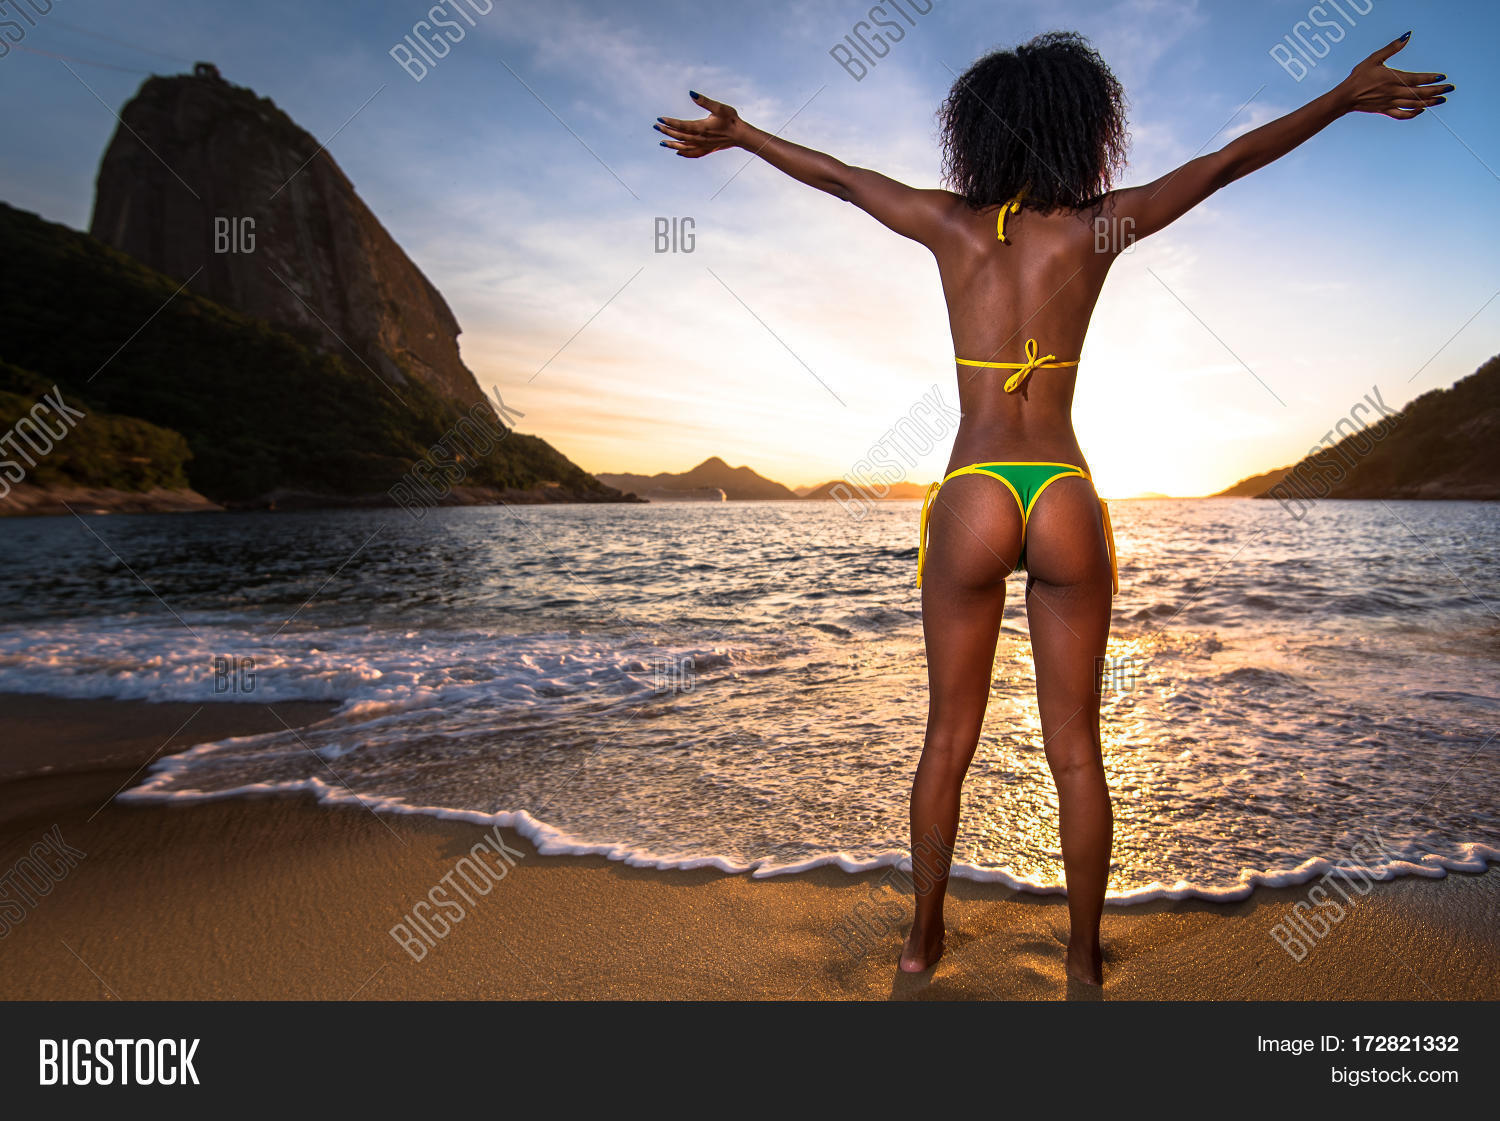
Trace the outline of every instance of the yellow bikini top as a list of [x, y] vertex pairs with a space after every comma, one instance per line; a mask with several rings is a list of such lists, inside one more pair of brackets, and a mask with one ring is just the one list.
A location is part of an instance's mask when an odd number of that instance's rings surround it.
[[[1029, 338], [1025, 345], [1026, 361], [1021, 363], [983, 361], [963, 359], [955, 356], [955, 362], [960, 365], [999, 369], [1008, 369], [1016, 371], [1007, 380], [1004, 387], [1007, 393], [1013, 393], [1020, 389], [1033, 370], [1040, 368], [1059, 368], [1077, 366], [1080, 360], [1058, 361], [1055, 355], [1048, 354], [1038, 357], [1038, 344], [1034, 338]], [[1001, 206], [997, 220], [997, 239], [1003, 243], [1009, 243], [1005, 231], [1006, 216], [1020, 212], [1021, 196], [1017, 195]]]

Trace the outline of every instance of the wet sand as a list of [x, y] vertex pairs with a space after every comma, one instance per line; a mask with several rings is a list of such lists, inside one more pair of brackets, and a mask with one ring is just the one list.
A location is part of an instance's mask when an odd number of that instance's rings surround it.
[[[950, 898], [948, 952], [933, 971], [908, 977], [895, 969], [910, 902], [881, 885], [882, 873], [851, 875], [830, 869], [762, 880], [710, 871], [657, 871], [591, 857], [540, 855], [518, 834], [433, 818], [318, 805], [310, 796], [273, 795], [174, 805], [115, 802], [159, 754], [211, 739], [303, 725], [332, 711], [321, 704], [152, 704], [0, 695], [0, 876], [50, 835], [81, 853], [0, 941], [0, 997], [11, 999], [1131, 999], [1498, 999], [1500, 990], [1500, 871], [1378, 884], [1298, 963], [1270, 936], [1308, 887], [1258, 891], [1241, 903], [1163, 902], [1105, 910], [1106, 982], [1102, 991], [1066, 981], [1062, 964], [1068, 919], [1062, 899], [955, 881]], [[445, 936], [401, 944], [389, 931], [436, 888], [449, 905], [427, 909]], [[467, 903], [440, 885], [482, 843], [492, 878]]]

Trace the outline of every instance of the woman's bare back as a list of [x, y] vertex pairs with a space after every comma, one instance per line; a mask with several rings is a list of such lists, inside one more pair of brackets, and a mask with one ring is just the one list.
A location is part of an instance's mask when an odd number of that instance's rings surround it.
[[[952, 225], [952, 235], [933, 246], [945, 297], [956, 357], [982, 361], [1025, 362], [1028, 340], [1035, 340], [1037, 355], [1069, 360], [1079, 358], [1090, 318], [1114, 255], [1107, 241], [1096, 244], [1095, 212], [1058, 210], [1048, 215], [1024, 208], [1006, 216], [1006, 241], [997, 237], [998, 206], [964, 211]], [[949, 468], [982, 461], [1053, 459], [1086, 467], [1071, 424], [1071, 408], [1079, 367], [1038, 368], [1016, 393], [1005, 392], [1006, 371], [957, 365], [958, 399], [962, 418]]]

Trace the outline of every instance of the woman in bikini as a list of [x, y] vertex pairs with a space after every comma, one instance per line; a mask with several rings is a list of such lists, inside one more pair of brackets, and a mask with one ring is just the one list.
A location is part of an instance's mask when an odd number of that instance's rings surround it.
[[691, 92], [702, 119], [657, 118], [664, 145], [689, 159], [740, 147], [797, 180], [855, 204], [891, 230], [925, 245], [935, 256], [949, 314], [962, 416], [945, 479], [929, 490], [921, 520], [918, 568], [929, 676], [929, 716], [910, 804], [916, 915], [899, 960], [901, 970], [918, 973], [935, 965], [943, 950], [943, 901], [959, 817], [961, 785], [981, 733], [1008, 575], [1022, 565], [1044, 749], [1056, 785], [1071, 931], [1065, 964], [1070, 977], [1095, 985], [1103, 982], [1099, 927], [1110, 865], [1112, 812], [1100, 753], [1100, 677], [1117, 581], [1109, 522], [1070, 422], [1077, 362], [1095, 303], [1114, 258], [1136, 240], [1161, 230], [1219, 189], [1286, 154], [1347, 113], [1358, 111], [1411, 120], [1452, 90], [1442, 74], [1400, 72], [1384, 64], [1410, 40], [1410, 31], [1361, 62], [1341, 84], [1307, 104], [1142, 187], [1111, 189], [1126, 152], [1122, 88], [1097, 54], [1078, 35], [1054, 32], [979, 59], [955, 82], [940, 112], [945, 170], [954, 190], [915, 189], [764, 132], [742, 120], [732, 107]]

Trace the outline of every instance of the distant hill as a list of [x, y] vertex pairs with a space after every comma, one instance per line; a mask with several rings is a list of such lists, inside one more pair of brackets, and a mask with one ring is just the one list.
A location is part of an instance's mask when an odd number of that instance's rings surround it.
[[1223, 490], [1206, 497], [1257, 497], [1272, 486], [1282, 481], [1292, 467], [1283, 467], [1243, 479]]
[[796, 499], [796, 493], [781, 484], [765, 478], [746, 466], [732, 467], [715, 455], [684, 473], [659, 473], [654, 475], [598, 473], [595, 477], [607, 486], [618, 490], [643, 494], [655, 491], [694, 491], [703, 488], [719, 488], [729, 501]]
[[[1500, 359], [1499, 355], [1451, 387], [1426, 392], [1393, 415], [1379, 418], [1374, 424], [1304, 458], [1252, 496], [1259, 498], [1436, 499], [1500, 500]], [[1246, 480], [1230, 489], [1248, 488], [1255, 480]]]
[[912, 483], [897, 483], [879, 487], [868, 487], [842, 480], [833, 480], [818, 486], [804, 489], [802, 493], [803, 498], [819, 500], [834, 500], [855, 498], [865, 500], [899, 500], [922, 499], [926, 491], [926, 486]]

